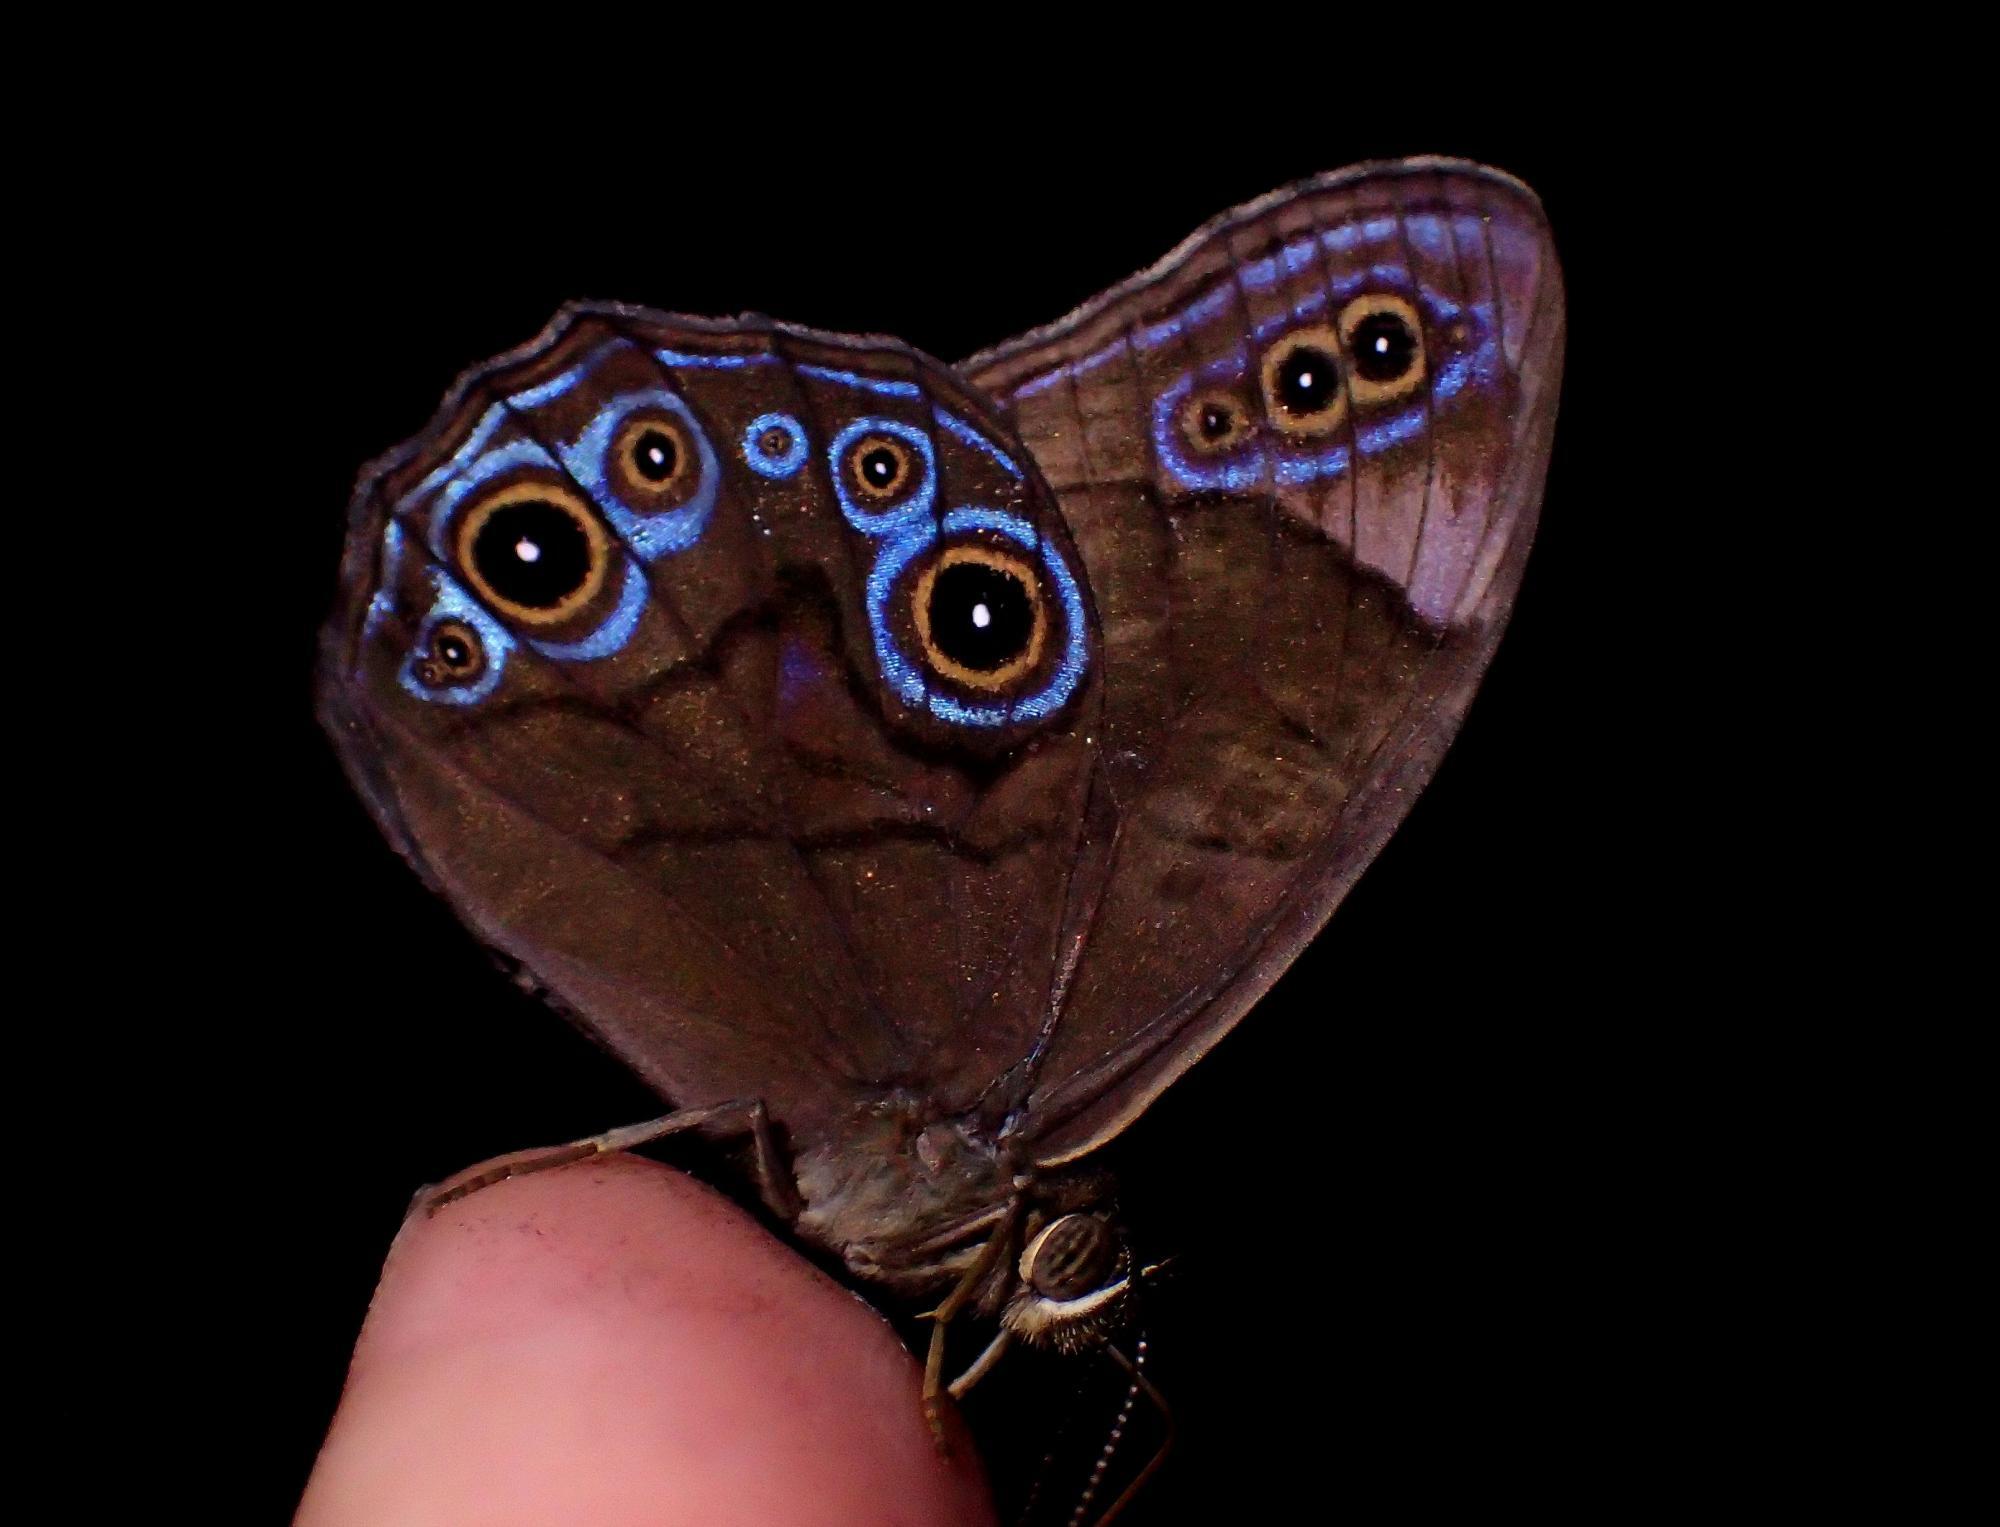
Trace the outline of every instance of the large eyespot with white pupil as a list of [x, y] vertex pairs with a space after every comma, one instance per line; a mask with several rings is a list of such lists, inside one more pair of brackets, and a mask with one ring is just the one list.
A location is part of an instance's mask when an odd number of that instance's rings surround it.
[[591, 604], [603, 588], [613, 553], [609, 535], [579, 497], [566, 487], [545, 481], [520, 481], [500, 487], [475, 502], [460, 518], [453, 540], [457, 565], [480, 600], [512, 619], [534, 627], [556, 626], [574, 617]]
[[1341, 374], [1339, 337], [1331, 327], [1317, 325], [1287, 333], [1265, 351], [1259, 370], [1268, 419], [1279, 429], [1291, 435], [1320, 436], [1336, 431], [1345, 417], [1348, 393]]
[[1218, 389], [1192, 392], [1181, 404], [1176, 414], [1177, 429], [1188, 447], [1199, 456], [1216, 456], [1228, 453], [1244, 442], [1253, 433], [1250, 414], [1232, 394]]
[[949, 546], [925, 566], [912, 589], [912, 612], [917, 634], [928, 665], [942, 676], [975, 689], [1004, 691], [1037, 666], [1045, 646], [1049, 624], [1047, 599], [1034, 568], [1021, 556], [981, 544]]
[[1058, 541], [1019, 516], [992, 508], [966, 506], [885, 540], [866, 580], [867, 613], [883, 681], [903, 705], [953, 728], [1002, 729], [1042, 722], [1065, 707], [1082, 682], [1091, 655], [1083, 588]]
[[829, 447], [829, 466], [843, 514], [855, 528], [874, 536], [891, 535], [930, 517], [935, 496], [936, 467], [933, 446], [926, 432], [897, 420], [873, 417], [853, 420], [839, 432]]
[[1427, 372], [1423, 324], [1416, 308], [1405, 298], [1388, 292], [1360, 296], [1342, 308], [1338, 321], [1339, 336], [1350, 367], [1349, 387], [1356, 405], [1364, 407], [1399, 401], [1420, 387]]

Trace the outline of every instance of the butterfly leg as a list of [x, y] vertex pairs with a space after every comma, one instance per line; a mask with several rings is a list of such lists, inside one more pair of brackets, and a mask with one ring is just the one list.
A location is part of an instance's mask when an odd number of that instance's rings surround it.
[[712, 1135], [749, 1134], [753, 1142], [760, 1193], [773, 1213], [790, 1224], [803, 1208], [772, 1133], [767, 1111], [761, 1099], [750, 1099], [676, 1111], [656, 1119], [615, 1129], [564, 1145], [521, 1153], [480, 1168], [419, 1196], [427, 1214], [434, 1214], [450, 1203], [509, 1178], [558, 1167], [610, 1153], [630, 1150], [670, 1136], [699, 1129]]
[[[971, 1302], [997, 1262], [1011, 1249], [1020, 1212], [1018, 1200], [1009, 1206], [1006, 1215], [948, 1296], [931, 1314], [933, 1325], [926, 1357], [922, 1394], [923, 1409], [935, 1441], [941, 1452], [947, 1445], [943, 1422], [943, 1397], [948, 1391], [954, 1395], [963, 1391], [955, 1384], [947, 1387], [942, 1376], [948, 1325]], [[978, 1361], [965, 1377], [967, 1389], [999, 1355], [991, 1347]]]

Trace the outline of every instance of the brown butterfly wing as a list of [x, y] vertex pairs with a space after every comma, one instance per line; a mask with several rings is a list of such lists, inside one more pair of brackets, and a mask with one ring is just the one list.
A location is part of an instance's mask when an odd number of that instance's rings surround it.
[[[566, 313], [530, 346], [469, 373], [428, 431], [365, 475], [353, 512], [341, 601], [323, 645], [321, 707], [349, 768], [388, 835], [475, 930], [675, 1103], [761, 1096], [802, 1146], [827, 1138], [860, 1097], [919, 1087], [946, 1109], [967, 1107], [1034, 1042], [1092, 768], [1100, 666], [1087, 588], [1050, 616], [1048, 651], [1010, 690], [970, 690], [921, 672], [914, 690], [885, 669], [883, 640], [910, 650], [910, 581], [948, 548], [1034, 565], [1081, 567], [1047, 492], [986, 403], [940, 366], [894, 343], [584, 307]], [[570, 516], [507, 576], [535, 576], [572, 540], [596, 572], [579, 604], [552, 620], [473, 574], [483, 531], [516, 498]], [[860, 419], [934, 463], [932, 502], [895, 537], [843, 508], [830, 445]], [[672, 439], [668, 455], [695, 471], [643, 502], [600, 464], [616, 439], [650, 418]], [[946, 718], [1047, 693], [1050, 664], [1081, 654], [1057, 705], [974, 727]], [[911, 550], [875, 605], [870, 582], [893, 542]], [[457, 640], [485, 658], [459, 673]], [[955, 509], [987, 518], [954, 530]]]
[[1036, 1056], [1022, 1124], [1039, 1161], [1070, 1160], [1116, 1133], [1224, 1034], [1315, 933], [1403, 816], [1450, 741], [1504, 626], [1534, 529], [1556, 408], [1564, 333], [1561, 279], [1547, 227], [1533, 193], [1501, 174], [1455, 162], [1416, 161], [1344, 171], [1277, 193], [1214, 221], [1162, 262], [1058, 322], [966, 362], [960, 372], [999, 402], [1056, 492], [1088, 571], [1102, 620], [1106, 679], [1095, 844], [1067, 889], [1066, 984], [1054, 1029]]

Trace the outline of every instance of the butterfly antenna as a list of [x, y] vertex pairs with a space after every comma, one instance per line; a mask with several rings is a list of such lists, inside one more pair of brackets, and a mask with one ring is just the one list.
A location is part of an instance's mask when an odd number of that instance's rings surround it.
[[1133, 1358], [1108, 1343], [1104, 1349], [1113, 1361], [1126, 1372], [1130, 1381], [1126, 1397], [1071, 1516], [1068, 1527], [1081, 1527], [1126, 1429], [1140, 1395], [1144, 1395], [1158, 1413], [1165, 1431], [1161, 1443], [1150, 1459], [1101, 1516], [1096, 1518], [1095, 1527], [1107, 1527], [1129, 1506], [1164, 1461], [1176, 1437], [1171, 1408], [1143, 1371], [1148, 1355], [1148, 1340], [1142, 1331], [1137, 1340]]

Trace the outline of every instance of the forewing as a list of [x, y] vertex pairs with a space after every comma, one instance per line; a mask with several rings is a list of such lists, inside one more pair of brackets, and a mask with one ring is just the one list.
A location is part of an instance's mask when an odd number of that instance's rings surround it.
[[[341, 601], [322, 649], [321, 710], [384, 830], [484, 941], [524, 968], [593, 1033], [678, 1104], [756, 1095], [808, 1142], [863, 1096], [919, 1087], [964, 1107], [1033, 1042], [1045, 1005], [1015, 987], [1052, 964], [1060, 891], [1081, 827], [1098, 690], [1087, 589], [1064, 605], [1058, 569], [1078, 562], [1039, 479], [978, 396], [907, 347], [744, 323], [709, 324], [624, 308], [575, 308], [532, 345], [469, 373], [429, 431], [365, 475], [354, 506]], [[1037, 657], [1004, 685], [931, 673], [914, 631], [912, 592], [933, 565], [955, 558], [1019, 571], [1040, 597]], [[842, 477], [845, 442], [882, 441], [919, 475], [876, 500]], [[536, 604], [571, 554], [587, 572], [573, 601]]]

